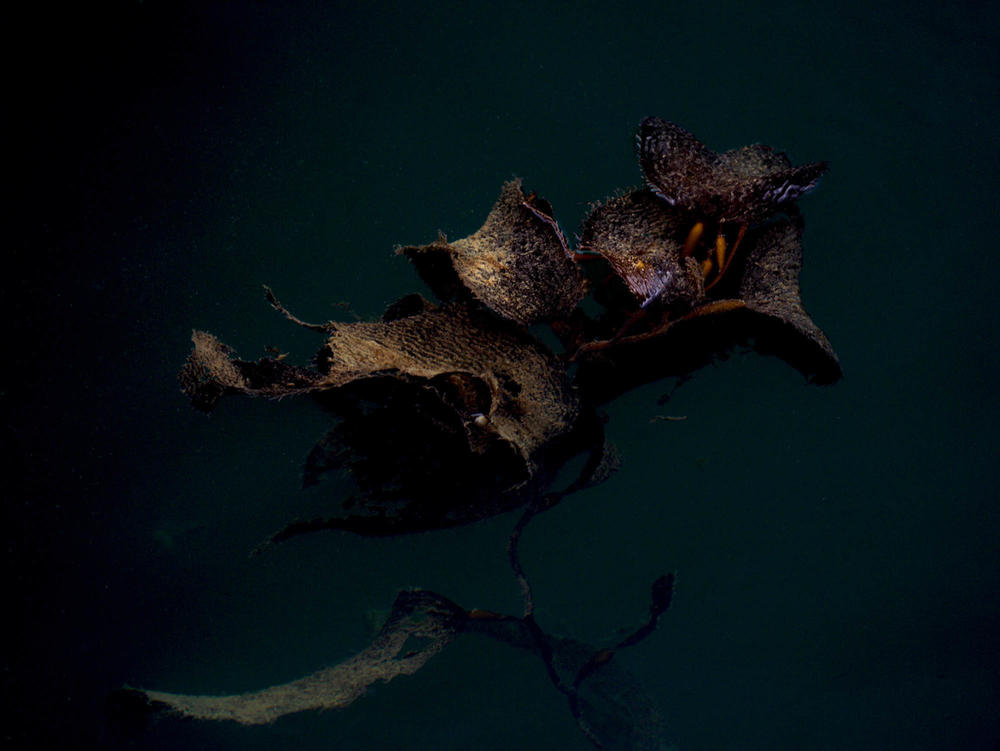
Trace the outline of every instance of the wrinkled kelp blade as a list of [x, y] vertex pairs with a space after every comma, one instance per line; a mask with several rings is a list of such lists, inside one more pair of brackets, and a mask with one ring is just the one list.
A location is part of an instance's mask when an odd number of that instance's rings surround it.
[[502, 317], [523, 325], [566, 318], [580, 302], [585, 292], [582, 273], [574, 261], [565, 237], [553, 217], [551, 205], [534, 195], [525, 196], [519, 179], [504, 184], [501, 194], [482, 227], [473, 235], [450, 243], [442, 237], [430, 245], [402, 247], [399, 251], [407, 256], [425, 281], [440, 298], [447, 299], [467, 293]]
[[580, 248], [603, 257], [643, 308], [654, 301], [663, 306], [689, 306], [704, 297], [703, 280], [696, 259], [682, 257], [685, 237], [690, 229], [689, 223], [679, 211], [666, 205], [649, 190], [643, 189], [613, 198], [592, 208], [581, 229]]
[[464, 611], [445, 598], [425, 591], [406, 591], [398, 595], [389, 618], [368, 648], [343, 662], [298, 680], [249, 693], [220, 696], [189, 695], [150, 690], [128, 689], [133, 695], [129, 705], [134, 709], [144, 707], [150, 712], [158, 712], [205, 720], [228, 720], [248, 725], [270, 723], [283, 716], [300, 711], [342, 708], [351, 704], [376, 682], [387, 682], [398, 676], [413, 674], [455, 637], [465, 616]]
[[649, 187], [666, 203], [690, 214], [693, 220], [715, 223], [735, 222], [753, 224], [766, 220], [813, 188], [828, 166], [824, 161], [794, 167], [786, 155], [762, 144], [755, 144], [717, 154], [706, 147], [688, 131], [666, 120], [650, 117], [641, 122], [638, 137], [640, 165]]
[[576, 382], [591, 401], [599, 403], [612, 399], [638, 385], [666, 377], [685, 376], [720, 357], [725, 357], [736, 345], [750, 345], [759, 352], [778, 356], [816, 383], [830, 384], [842, 377], [840, 362], [826, 337], [803, 308], [798, 284], [802, 260], [802, 219], [796, 212], [748, 231], [739, 257], [721, 284], [711, 292], [720, 295], [719, 299], [709, 298], [689, 312], [676, 318], [667, 313], [660, 321], [649, 324], [646, 328], [612, 340], [602, 349], [583, 352]]
[[[196, 331], [193, 335], [194, 348], [180, 374], [182, 388], [199, 408], [210, 410], [222, 395], [236, 393], [274, 398], [305, 393], [332, 392], [363, 380], [394, 378], [425, 383], [443, 397], [467, 427], [467, 438], [476, 444], [498, 439], [510, 443], [530, 466], [535, 452], [550, 440], [572, 428], [580, 407], [563, 366], [526, 332], [512, 325], [459, 305], [436, 308], [428, 304], [413, 313], [382, 321], [329, 325], [327, 342], [316, 356], [318, 370], [296, 367], [268, 357], [254, 362], [237, 359], [233, 351], [209, 333]], [[479, 414], [488, 422], [481, 431], [471, 430]]]
[[[192, 695], [133, 688], [121, 689], [110, 698], [112, 707], [122, 721], [133, 722], [152, 715], [185, 717], [200, 720], [231, 721], [246, 725], [266, 724], [296, 712], [346, 708], [374, 685], [404, 675], [412, 675], [461, 633], [478, 633], [517, 648], [531, 651], [542, 657], [559, 690], [568, 695], [570, 711], [590, 739], [600, 748], [642, 751], [661, 748], [666, 734], [662, 716], [631, 674], [606, 656], [607, 651], [567, 638], [546, 636], [524, 619], [477, 610], [467, 611], [443, 596], [426, 590], [412, 590], [399, 593], [389, 618], [369, 647], [343, 662], [292, 682], [249, 693], [216, 696]], [[650, 621], [635, 632], [648, 635], [661, 611], [654, 599]]]
[[690, 132], [671, 122], [655, 117], [647, 117], [640, 124], [637, 136], [640, 164], [649, 186], [658, 196], [670, 205], [689, 210], [700, 208], [707, 186], [712, 185], [719, 168], [717, 155], [706, 147]]

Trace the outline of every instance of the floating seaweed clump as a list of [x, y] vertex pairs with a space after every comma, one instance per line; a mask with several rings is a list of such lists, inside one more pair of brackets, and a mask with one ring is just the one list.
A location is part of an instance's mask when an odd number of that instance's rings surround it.
[[[645, 118], [638, 128], [637, 145], [645, 186], [594, 205], [580, 229], [578, 247], [572, 250], [548, 203], [515, 180], [506, 183], [482, 227], [467, 238], [400, 247], [440, 302], [412, 295], [394, 303], [379, 321], [311, 324], [292, 316], [267, 289], [268, 302], [289, 319], [325, 337], [310, 366], [295, 366], [276, 356], [246, 361], [210, 333], [195, 331], [193, 349], [180, 374], [181, 386], [195, 407], [208, 412], [227, 394], [275, 398], [307, 394], [336, 415], [335, 423], [305, 459], [304, 483], [315, 484], [331, 471], [346, 471], [358, 489], [328, 518], [294, 520], [266, 544], [317, 530], [336, 529], [371, 535], [389, 535], [451, 527], [524, 506], [508, 546], [510, 563], [524, 593], [524, 614], [518, 617], [462, 608], [437, 593], [413, 589], [399, 594], [388, 621], [370, 646], [353, 658], [298, 681], [249, 694], [211, 698], [129, 689], [116, 693], [113, 705], [124, 714], [164, 713], [256, 724], [301, 710], [348, 706], [374, 682], [413, 673], [459, 634], [475, 632], [537, 653], [587, 739], [600, 748], [660, 748], [665, 734], [655, 709], [624, 671], [610, 664], [615, 651], [646, 639], [671, 601], [673, 575], [656, 579], [648, 621], [614, 647], [600, 649], [547, 635], [535, 620], [531, 589], [516, 550], [529, 520], [571, 493], [606, 479], [616, 467], [617, 452], [605, 442], [597, 406], [643, 381], [689, 373], [741, 341], [782, 358], [816, 382], [831, 383], [841, 376], [840, 364], [827, 338], [803, 309], [799, 288], [804, 221], [795, 204], [827, 170], [823, 161], [795, 167], [784, 154], [759, 144], [717, 154], [681, 127], [659, 118]], [[561, 488], [554, 486], [561, 467], [583, 455], [576, 478]], [[537, 336], [539, 324], [548, 325], [561, 348], [556, 352]], [[581, 304], [589, 291], [603, 311], [593, 317]]]

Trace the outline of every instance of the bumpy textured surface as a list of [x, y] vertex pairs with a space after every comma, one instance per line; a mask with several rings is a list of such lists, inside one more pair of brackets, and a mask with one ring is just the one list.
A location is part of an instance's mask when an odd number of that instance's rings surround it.
[[[337, 325], [316, 359], [324, 378], [319, 382], [323, 388], [336, 388], [357, 380], [388, 372], [428, 382], [445, 374], [455, 374], [456, 410], [465, 409], [472, 443], [484, 430], [515, 446], [529, 464], [538, 449], [573, 426], [580, 407], [562, 365], [524, 331], [489, 319], [463, 305], [432, 308], [428, 305], [425, 311], [386, 322]], [[475, 417], [481, 414], [488, 422], [483, 428], [475, 425]]]
[[600, 254], [623, 281], [644, 308], [654, 301], [668, 307], [691, 307], [704, 297], [704, 283], [697, 261], [692, 257], [682, 258], [684, 242], [690, 224], [650, 191], [643, 189], [613, 198], [593, 208], [583, 224], [580, 237], [580, 249]]
[[[739, 344], [753, 344], [759, 351], [777, 355], [817, 383], [831, 383], [842, 377], [840, 362], [826, 337], [802, 306], [799, 284], [802, 256], [802, 220], [795, 211], [751, 230], [745, 235], [738, 256], [721, 284], [686, 313], [668, 310], [605, 342], [602, 348], [580, 351], [581, 368], [576, 380], [591, 401], [602, 403], [638, 385], [667, 376], [685, 376]], [[650, 211], [670, 211], [669, 207], [650, 206]]]
[[[261, 690], [231, 695], [192, 695], [132, 688], [119, 689], [111, 698], [111, 706], [121, 719], [133, 722], [154, 715], [169, 715], [202, 720], [231, 721], [246, 725], [266, 724], [296, 712], [346, 708], [376, 684], [414, 673], [461, 634], [477, 634], [536, 654], [543, 662], [555, 687], [568, 698], [570, 713], [586, 734], [599, 748], [643, 751], [661, 749], [666, 730], [662, 716], [633, 676], [610, 658], [612, 652], [636, 644], [651, 633], [662, 610], [651, 612], [650, 619], [613, 650], [598, 648], [575, 640], [544, 634], [531, 617], [520, 618], [479, 610], [468, 611], [442, 595], [422, 589], [399, 592], [387, 621], [368, 647], [344, 661], [300, 679]], [[472, 686], [455, 689], [474, 690]]]
[[718, 154], [708, 149], [690, 133], [676, 124], [654, 117], [642, 120], [637, 137], [640, 165], [650, 188], [667, 203], [695, 215], [698, 219], [719, 222], [757, 223], [813, 188], [828, 166], [823, 161], [794, 167], [785, 155], [763, 145], [753, 145]]
[[204, 720], [227, 720], [249, 725], [270, 723], [285, 715], [301, 711], [344, 708], [361, 696], [376, 682], [387, 682], [398, 676], [413, 674], [457, 636], [466, 612], [445, 598], [424, 591], [406, 591], [398, 595], [389, 618], [372, 642], [365, 650], [338, 664], [297, 680], [258, 691], [226, 696], [190, 695], [148, 690], [126, 689], [127, 695], [116, 698], [119, 705], [127, 705], [131, 712], [164, 713]]
[[537, 450], [573, 426], [579, 413], [579, 403], [561, 364], [525, 332], [482, 315], [462, 304], [437, 308], [426, 303], [415, 313], [385, 321], [328, 325], [329, 339], [316, 357], [319, 372], [267, 358], [254, 362], [238, 360], [231, 349], [210, 334], [196, 331], [192, 338], [195, 346], [180, 374], [181, 386], [196, 406], [209, 410], [225, 392], [271, 397], [336, 390], [365, 379], [380, 379], [388, 376], [422, 382], [444, 398], [460, 417], [472, 446], [483, 446], [491, 440], [502, 440], [513, 446], [530, 467]]
[[179, 380], [183, 391], [191, 400], [194, 407], [209, 413], [221, 397], [230, 393], [238, 393], [275, 398], [314, 390], [319, 387], [321, 375], [313, 371], [289, 365], [276, 359], [266, 358], [256, 362], [247, 362], [236, 359], [234, 351], [210, 333], [195, 330], [192, 334], [193, 349], [179, 374]]
[[[307, 457], [303, 475], [306, 486], [320, 482], [328, 472], [347, 471], [355, 491], [341, 499], [341, 511], [327, 518], [295, 521], [271, 539], [273, 543], [301, 533], [325, 529], [341, 529], [368, 535], [388, 535], [454, 526], [510, 510], [545, 491], [561, 464], [581, 452], [597, 452], [603, 444], [600, 427], [582, 406], [561, 362], [521, 328], [469, 304], [454, 303], [439, 308], [414, 295], [395, 303], [380, 322], [304, 326], [324, 332], [328, 339], [315, 358], [315, 368], [298, 367], [270, 358], [246, 362], [212, 335], [195, 331], [194, 347], [179, 377], [194, 405], [209, 412], [224, 393], [275, 398], [307, 393], [331, 408], [341, 418]], [[272, 304], [294, 320], [269, 293]]]
[[740, 282], [738, 295], [746, 304], [748, 310], [777, 321], [798, 335], [797, 355], [791, 351], [786, 359], [808, 359], [812, 364], [808, 367], [821, 381], [828, 382], [838, 379], [841, 373], [840, 363], [828, 339], [805, 311], [801, 299], [799, 276], [802, 265], [802, 246], [803, 224], [800, 216], [795, 215], [762, 228], [752, 245], [746, 258]]
[[462, 288], [502, 317], [523, 325], [527, 325], [567, 317], [582, 299], [585, 291], [581, 271], [574, 261], [562, 232], [553, 218], [551, 206], [543, 199], [523, 194], [520, 180], [512, 180], [503, 186], [501, 194], [482, 227], [471, 236], [450, 243], [442, 238], [427, 246], [409, 246], [400, 249], [414, 264], [421, 276], [438, 296], [445, 299], [459, 295]]

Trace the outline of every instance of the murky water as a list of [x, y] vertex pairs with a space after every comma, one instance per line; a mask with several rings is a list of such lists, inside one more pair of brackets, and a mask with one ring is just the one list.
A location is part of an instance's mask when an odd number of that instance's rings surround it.
[[402, 587], [430, 588], [470, 607], [517, 613], [521, 598], [503, 547], [517, 516], [508, 514], [469, 527], [395, 539], [364, 539], [336, 532], [304, 537], [250, 559], [252, 548], [292, 518], [322, 515], [343, 490], [333, 483], [298, 491], [302, 460], [327, 423], [310, 401], [224, 401], [210, 418], [189, 409], [175, 382], [192, 327], [210, 330], [250, 359], [272, 345], [304, 364], [319, 342], [268, 309], [260, 289], [265, 282], [303, 319], [348, 318], [337, 302], [370, 319], [401, 294], [427, 290], [393, 247], [467, 235], [479, 226], [504, 181], [515, 175], [547, 198], [570, 235], [593, 202], [641, 182], [631, 140], [640, 117], [654, 114], [681, 123], [718, 151], [761, 140], [788, 152], [796, 162], [829, 159], [832, 170], [801, 204], [806, 224], [802, 298], [840, 355], [847, 377], [833, 387], [815, 387], [778, 359], [742, 353], [698, 373], [658, 407], [673, 381], [638, 388], [608, 406], [608, 432], [624, 462], [610, 482], [578, 494], [531, 523], [521, 548], [544, 629], [602, 646], [646, 617], [649, 583], [666, 570], [677, 572], [677, 595], [654, 636], [618, 657], [658, 703], [678, 749], [994, 748], [1000, 738], [997, 641], [997, 317], [990, 282], [998, 201], [998, 28], [985, 3], [936, 5], [614, 4], [602, 8], [380, 3], [363, 10], [310, 5], [292, 11], [214, 3], [183, 11], [148, 1], [105, 16], [45, 20], [48, 60], [25, 72], [35, 163], [24, 184], [26, 240], [16, 250], [39, 264], [14, 286], [19, 324], [7, 428], [26, 486], [11, 499], [11, 560], [27, 637], [12, 655], [10, 699], [26, 721], [7, 730], [12, 742], [35, 747], [45, 740], [128, 748], [589, 749], [538, 659], [486, 640], [459, 640], [415, 675], [381, 685], [345, 711], [298, 714], [259, 728], [161, 720], [135, 736], [105, 724], [105, 697], [123, 684], [190, 693], [233, 693], [285, 682], [346, 658], [368, 644], [374, 618]]

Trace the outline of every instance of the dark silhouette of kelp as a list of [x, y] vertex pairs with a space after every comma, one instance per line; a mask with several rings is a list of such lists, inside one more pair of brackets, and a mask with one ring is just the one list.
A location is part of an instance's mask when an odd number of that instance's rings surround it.
[[[803, 309], [799, 289], [804, 221], [794, 203], [827, 169], [822, 161], [795, 168], [785, 155], [760, 144], [714, 153], [678, 125], [648, 117], [639, 126], [636, 145], [646, 185], [593, 206], [580, 231], [578, 247], [572, 250], [545, 199], [524, 192], [518, 179], [507, 183], [481, 228], [468, 238], [400, 248], [441, 302], [437, 305], [413, 294], [392, 305], [379, 321], [311, 324], [294, 317], [265, 287], [267, 300], [290, 320], [325, 337], [310, 367], [292, 365], [275, 356], [247, 362], [209, 333], [195, 331], [193, 350], [180, 374], [181, 386], [195, 407], [208, 412], [227, 393], [270, 398], [307, 394], [336, 416], [336, 422], [305, 459], [304, 484], [316, 484], [330, 471], [347, 472], [357, 490], [329, 517], [292, 521], [256, 551], [303, 533], [334, 529], [369, 535], [395, 535], [464, 524], [524, 506], [508, 544], [509, 565], [522, 590], [525, 608], [519, 617], [463, 608], [441, 594], [417, 589], [399, 593], [388, 620], [367, 649], [337, 665], [296, 681], [247, 694], [211, 697], [132, 689], [118, 691], [111, 702], [120, 715], [171, 714], [255, 724], [307, 709], [347, 707], [375, 682], [413, 673], [456, 637], [475, 632], [536, 653], [584, 734], [597, 748], [661, 748], [665, 730], [654, 706], [612, 657], [649, 636], [672, 600], [673, 574], [653, 582], [649, 618], [615, 646], [600, 648], [548, 635], [535, 618], [533, 593], [518, 554], [519, 540], [532, 519], [577, 490], [605, 480], [617, 467], [617, 452], [605, 442], [598, 406], [638, 384], [670, 375], [684, 377], [740, 342], [777, 355], [818, 383], [831, 383], [841, 376], [840, 364], [829, 342]], [[561, 490], [553, 487], [561, 467], [583, 455], [577, 477]], [[562, 349], [555, 352], [536, 335], [538, 325], [547, 325]], [[589, 316], [580, 305], [588, 291], [603, 311]]]
[[509, 545], [510, 556], [526, 598], [523, 616], [504, 615], [480, 609], [466, 610], [443, 595], [425, 590], [404, 590], [397, 595], [388, 619], [367, 648], [338, 664], [293, 681], [257, 691], [223, 696], [188, 695], [126, 687], [114, 693], [110, 702], [117, 717], [134, 724], [154, 716], [176, 716], [204, 720], [227, 720], [249, 725], [270, 723], [285, 715], [308, 710], [345, 708], [362, 696], [374, 683], [412, 674], [455, 639], [464, 634], [479, 634], [537, 654], [555, 688], [566, 696], [570, 712], [585, 735], [599, 748], [660, 749], [665, 730], [661, 715], [631, 675], [611, 662], [616, 652], [639, 643], [654, 631], [657, 621], [670, 605], [674, 581], [673, 573], [658, 578], [651, 587], [651, 601], [648, 619], [613, 647], [597, 648], [572, 639], [547, 635], [535, 620], [530, 586], [518, 559], [517, 546], [521, 531], [533, 515], [558, 501], [548, 497], [538, 506], [529, 509], [519, 521]]

